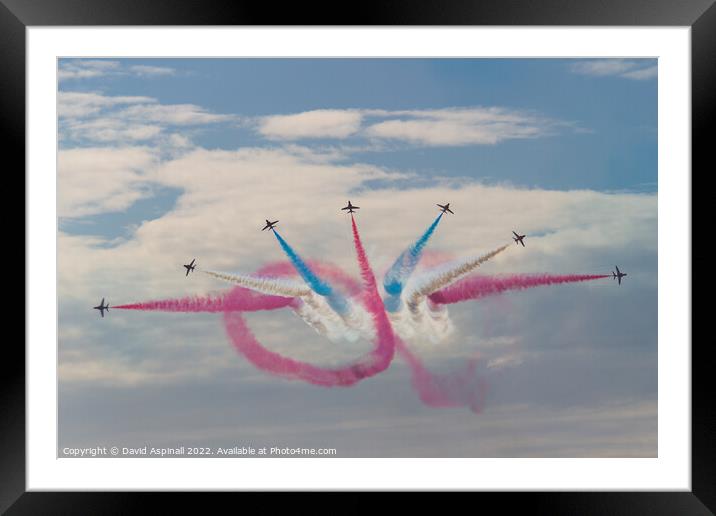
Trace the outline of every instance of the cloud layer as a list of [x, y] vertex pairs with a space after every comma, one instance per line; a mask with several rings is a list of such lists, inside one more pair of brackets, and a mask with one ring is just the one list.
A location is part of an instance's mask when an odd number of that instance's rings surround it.
[[[119, 144], [154, 141], [160, 138], [169, 138], [168, 144], [178, 141], [170, 131], [178, 127], [188, 129], [215, 124], [236, 122], [240, 119], [234, 115], [212, 113], [199, 106], [191, 104], [161, 104], [155, 98], [143, 96], [112, 96], [94, 92], [59, 91], [58, 96], [58, 112], [61, 142], [72, 141], [76, 144], [86, 145], [101, 142]], [[179, 134], [175, 134], [180, 138], [186, 138]]]
[[[79, 304], [111, 292], [113, 304], [225, 288], [222, 284], [198, 276], [182, 282], [177, 268], [184, 258], [196, 257], [203, 268], [250, 273], [267, 260], [282, 259], [274, 241], [259, 231], [265, 217], [282, 219], [284, 234], [301, 253], [327, 258], [351, 271], [354, 267], [347, 225], [338, 209], [350, 192], [371, 181], [390, 179], [393, 173], [362, 164], [340, 165], [282, 151], [253, 148], [231, 151], [195, 149], [179, 157], [164, 160], [143, 148], [127, 148], [118, 150], [78, 149], [60, 152], [64, 170], [80, 171], [61, 180], [61, 208], [71, 214], [96, 213], [125, 206], [146, 193], [148, 184], [181, 189], [182, 193], [173, 209], [159, 218], [141, 223], [126, 242], [110, 247], [99, 247], [97, 238], [59, 234], [60, 261], [59, 294], [63, 302]], [[456, 190], [436, 178], [431, 188], [387, 188], [360, 192], [361, 226], [371, 258], [380, 275], [407, 244], [412, 241], [433, 216], [424, 212], [438, 200], [449, 200], [458, 215], [448, 219], [434, 238], [434, 248], [462, 257], [484, 252], [508, 240], [514, 227], [530, 235], [525, 250], [515, 247], [491, 262], [485, 272], [608, 272], [617, 260], [627, 271], [631, 262], [656, 253], [656, 197], [652, 195], [609, 194], [586, 191], [562, 192], [467, 184]], [[630, 276], [631, 285], [653, 284], [646, 274]], [[322, 350], [323, 357], [346, 357], [340, 350]], [[395, 218], [395, 206], [401, 206], [400, 223], [385, 223]], [[141, 317], [141, 313], [113, 317], [111, 321]], [[300, 353], [301, 343], [293, 342], [290, 351]], [[93, 181], [93, 174], [104, 175], [108, 180]], [[502, 349], [492, 359], [504, 361]], [[142, 371], [141, 365], [134, 366], [134, 378]], [[455, 342], [457, 353], [462, 345], [459, 338]], [[597, 287], [582, 287], [585, 294]], [[97, 170], [94, 163], [108, 163]]]
[[143, 147], [131, 147], [127, 148], [91, 148], [62, 150], [58, 156], [58, 215], [61, 219], [65, 217], [80, 217], [123, 210], [147, 194], [147, 182], [153, 168], [157, 162], [157, 157], [150, 149]]
[[498, 107], [474, 107], [419, 110], [317, 110], [287, 115], [275, 115], [259, 118], [256, 128], [260, 134], [270, 139], [293, 140], [322, 138], [343, 139], [350, 137], [360, 137], [375, 140], [402, 141], [411, 144], [434, 146], [489, 145], [512, 139], [520, 139], [542, 137], [554, 134], [555, 129], [572, 126], [574, 124], [552, 120], [540, 115]]
[[76, 81], [84, 79], [94, 79], [104, 77], [131, 76], [144, 77], [170, 76], [175, 74], [176, 70], [170, 67], [142, 65], [124, 65], [118, 61], [104, 59], [90, 60], [92, 59], [72, 60], [65, 60], [61, 60], [58, 70], [58, 79], [61, 81]]
[[634, 80], [646, 80], [658, 77], [658, 65], [654, 64], [645, 64], [643, 60], [611, 59], [591, 59], [589, 60], [579, 61], [570, 65], [573, 72], [577, 74], [595, 76], [599, 77], [614, 76]]
[[[61, 151], [61, 162], [92, 175], [92, 164], [106, 162], [112, 183], [67, 177], [60, 185], [76, 183], [63, 207], [70, 213], [96, 213], [128, 204], [145, 192], [147, 184], [177, 188], [182, 192], [173, 208], [157, 218], [141, 222], [126, 240], [114, 244], [98, 237], [58, 234], [58, 293], [60, 301], [59, 376], [62, 402], [60, 444], [65, 446], [112, 435], [129, 445], [140, 435], [154, 442], [176, 443], [189, 431], [199, 440], [225, 445], [229, 435], [267, 444], [309, 443], [309, 435], [324, 445], [336, 443], [342, 456], [365, 456], [367, 440], [379, 443], [372, 456], [652, 456], [656, 453], [655, 370], [656, 195], [611, 194], [586, 191], [565, 192], [492, 186], [466, 182], [458, 190], [436, 177], [429, 188], [390, 188], [393, 172], [358, 163], [340, 164], [302, 150], [251, 148], [230, 151], [195, 148], [179, 156], [162, 159], [160, 151], [129, 147], [115, 150], [79, 149]], [[435, 370], [452, 370], [477, 351], [491, 383], [485, 412], [469, 421], [461, 410], [430, 414], [409, 392], [409, 378], [399, 360], [386, 374], [350, 391], [306, 391], [294, 382], [274, 379], [253, 369], [230, 348], [217, 316], [115, 312], [100, 321], [89, 308], [103, 295], [112, 304], [225, 290], [225, 285], [201, 274], [185, 278], [181, 264], [195, 256], [200, 267], [250, 273], [267, 261], [283, 258], [274, 240], [259, 231], [265, 217], [280, 218], [285, 238], [303, 255], [328, 259], [356, 275], [347, 219], [338, 211], [348, 197], [359, 200], [361, 228], [371, 262], [380, 275], [433, 218], [433, 203], [449, 200], [456, 213], [433, 238], [432, 249], [454, 256], [477, 254], [509, 239], [512, 228], [527, 233], [527, 248], [513, 247], [496, 259], [482, 272], [607, 272], [615, 262], [630, 273], [628, 286], [617, 287], [611, 282], [510, 295], [449, 308], [457, 332], [439, 347], [415, 338], [409, 345]], [[249, 325], [269, 350], [332, 367], [364, 353], [369, 343], [361, 341], [337, 345], [324, 340], [289, 312], [251, 315]], [[246, 413], [246, 404], [272, 404], [272, 395], [284, 400], [300, 395], [303, 407], [333, 415], [304, 438], [287, 436], [280, 428], [299, 429], [294, 410], [275, 411], [268, 420]], [[206, 405], [187, 393], [188, 385], [216, 404], [214, 412], [203, 413], [201, 429], [189, 421], [175, 424], [171, 399], [181, 399], [193, 412]], [[165, 407], [153, 415], [161, 436], [146, 428], [109, 428], [113, 413], [125, 413], [127, 422], [152, 405]], [[358, 434], [351, 430], [341, 438], [332, 429], [337, 417], [366, 421]], [[434, 429], [429, 448], [422, 436], [408, 432], [398, 442], [389, 436], [405, 425]], [[241, 406], [240, 431], [227, 432], [216, 418], [217, 413], [233, 413]], [[90, 392], [106, 392], [103, 408], [80, 418]], [[377, 180], [386, 181], [387, 188], [365, 189], [364, 184]], [[246, 398], [221, 401], [227, 392], [243, 392]], [[527, 438], [514, 428], [530, 428], [530, 443], [513, 441]], [[469, 438], [464, 432], [475, 425], [481, 439]], [[602, 431], [586, 432], [597, 420]], [[166, 431], [170, 419], [177, 431]]]

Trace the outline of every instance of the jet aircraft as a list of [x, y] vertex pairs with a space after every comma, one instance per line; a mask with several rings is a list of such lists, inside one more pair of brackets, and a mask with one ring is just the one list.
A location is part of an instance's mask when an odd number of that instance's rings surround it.
[[613, 279], [618, 279], [619, 286], [620, 285], [621, 285], [622, 276], [623, 277], [627, 275], [626, 273], [622, 273], [619, 269], [618, 266], [614, 266], [616, 267], [616, 272], [612, 272], [613, 276]]
[[522, 244], [523, 247], [525, 247], [523, 240], [523, 238], [527, 235], [520, 235], [514, 231], [512, 231], [514, 236], [513, 239], [516, 242], [514, 243], [518, 243]]
[[347, 210], [349, 214], [350, 213], [354, 213], [354, 210], [357, 210], [361, 208], [357, 206], [353, 206], [350, 201], [348, 201], [348, 205], [345, 207], [340, 209], [343, 211], [343, 210]]
[[450, 203], [448, 203], [445, 205], [437, 204], [438, 207], [442, 209], [441, 210], [443, 213], [448, 212], [452, 214], [454, 214], [455, 213], [451, 210], [450, 209]]
[[195, 269], [195, 259], [191, 259], [193, 260], [188, 264], [184, 264], [183, 267], [187, 268], [185, 278], [191, 272]]
[[266, 224], [262, 229], [262, 231], [267, 230], [265, 229], [274, 230], [274, 226], [280, 221], [277, 220], [272, 222], [267, 219], [266, 220]]
[[100, 305], [93, 307], [93, 309], [96, 309], [100, 311], [102, 318], [104, 317], [104, 310], [109, 311], [109, 304], [105, 305], [105, 298], [102, 298]]

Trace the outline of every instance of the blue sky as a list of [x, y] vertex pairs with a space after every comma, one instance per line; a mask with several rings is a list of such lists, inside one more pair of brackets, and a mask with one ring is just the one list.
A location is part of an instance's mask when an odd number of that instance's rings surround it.
[[[60, 446], [107, 439], [125, 443], [225, 442], [243, 438], [299, 443], [335, 442], [345, 456], [411, 456], [418, 450], [439, 456], [653, 456], [656, 452], [656, 350], [657, 62], [649, 59], [63, 59], [59, 61], [58, 274], [60, 333]], [[435, 370], [446, 369], [477, 350], [487, 358], [491, 392], [484, 414], [426, 408], [412, 394], [405, 366], [397, 362], [385, 373], [348, 390], [327, 390], [271, 377], [255, 370], [231, 349], [216, 316], [113, 312], [102, 321], [86, 309], [105, 295], [111, 304], [219, 291], [226, 286], [199, 274], [185, 279], [180, 266], [194, 256], [206, 268], [247, 273], [282, 256], [275, 243], [256, 232], [265, 217], [282, 219], [283, 236], [309, 257], [327, 257], [348, 270], [355, 268], [344, 222], [335, 212], [349, 198], [365, 208], [359, 217], [367, 249], [378, 275], [431, 222], [434, 202], [452, 202], [457, 214], [443, 223], [430, 244], [433, 250], [463, 257], [493, 249], [516, 228], [529, 234], [524, 252], [510, 251], [490, 262], [484, 273], [545, 272], [607, 273], [617, 263], [630, 274], [621, 289], [610, 282], [539, 289], [449, 307], [457, 333], [439, 346], [417, 341], [412, 343]], [[348, 360], [358, 349], [322, 340], [292, 314], [256, 315], [251, 326], [269, 345], [304, 358], [333, 364]], [[390, 428], [402, 428], [404, 439], [395, 440]]]

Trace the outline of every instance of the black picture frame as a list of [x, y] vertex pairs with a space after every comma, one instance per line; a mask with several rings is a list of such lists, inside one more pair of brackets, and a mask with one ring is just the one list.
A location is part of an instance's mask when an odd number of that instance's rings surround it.
[[[519, 0], [402, 1], [361, 2], [352, 9], [338, 3], [333, 8], [299, 2], [283, 4], [280, 9], [269, 3], [231, 1], [153, 0], [0, 0], [0, 60], [3, 76], [0, 82], [0, 124], [6, 156], [12, 156], [18, 170], [25, 165], [25, 29], [30, 26], [135, 25], [451, 25], [690, 26], [692, 42], [692, 168], [713, 174], [715, 170], [708, 130], [716, 110], [716, 7], [713, 0], [542, 0], [538, 3]], [[504, 503], [509, 496], [510, 507], [524, 504], [526, 510], [554, 514], [711, 514], [716, 512], [716, 407], [711, 398], [710, 338], [692, 347], [692, 491], [686, 492], [502, 493], [480, 493], [475, 495]], [[109, 493], [25, 493], [25, 349], [8, 341], [0, 389], [0, 510], [9, 514], [82, 513], [130, 513], [141, 509], [151, 496], [145, 494]], [[252, 505], [266, 509], [264, 498], [252, 498], [241, 510], [247, 510]], [[180, 502], [184, 509], [191, 508], [183, 495]], [[691, 278], [686, 272], [684, 280], [691, 284]]]

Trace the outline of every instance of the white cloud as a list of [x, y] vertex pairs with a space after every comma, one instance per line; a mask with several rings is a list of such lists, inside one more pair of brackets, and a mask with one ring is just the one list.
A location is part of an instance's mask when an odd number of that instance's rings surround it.
[[615, 76], [635, 80], [644, 80], [658, 77], [658, 66], [651, 64], [654, 60], [643, 61], [637, 60], [615, 59], [589, 59], [570, 64], [572, 72], [583, 75], [600, 76]]
[[118, 70], [120, 66], [120, 62], [109, 60], [73, 60], [68, 62], [60, 61], [60, 65], [58, 71], [58, 77], [59, 81], [73, 79], [84, 79], [104, 76]]
[[[294, 114], [262, 117], [254, 120], [254, 128], [261, 135], [271, 140], [301, 140], [314, 138], [345, 139], [350, 137], [367, 139], [370, 145], [358, 149], [364, 151], [381, 149], [390, 142], [404, 142], [414, 145], [437, 146], [491, 145], [508, 140], [543, 137], [554, 134], [559, 128], [579, 129], [574, 123], [555, 120], [533, 113], [498, 107], [473, 107], [424, 110], [317, 110]], [[159, 104], [155, 98], [138, 96], [106, 96], [98, 93], [60, 92], [59, 103], [61, 138], [70, 137], [95, 141], [136, 141], [149, 139], [156, 136], [168, 126], [190, 126], [233, 122], [238, 123], [243, 119], [237, 115], [214, 113], [194, 104]], [[344, 155], [352, 149], [345, 147], [341, 149], [328, 149], [328, 153], [340, 152]], [[71, 120], [89, 117], [96, 117], [92, 120]], [[100, 131], [88, 130], [99, 127], [104, 130]]]
[[190, 139], [182, 135], [176, 133], [169, 136], [169, 144], [176, 148], [189, 148], [193, 146], [193, 144]]
[[58, 117], [63, 118], [81, 118], [96, 114], [105, 109], [113, 108], [120, 105], [135, 104], [143, 104], [156, 102], [154, 98], [143, 96], [107, 96], [97, 93], [58, 91]]
[[150, 172], [156, 161], [153, 151], [142, 147], [129, 147], [125, 148], [90, 148], [61, 150], [58, 155], [58, 217], [79, 217], [93, 214], [123, 210], [145, 195], [145, 186]]
[[471, 108], [397, 112], [387, 120], [368, 126], [364, 132], [370, 137], [392, 139], [433, 146], [455, 146], [477, 144], [494, 144], [507, 140], [539, 137], [550, 133], [554, 126], [554, 122], [531, 115], [505, 109], [492, 107], [493, 108]]
[[169, 67], [165, 67], [145, 65], [129, 65], [123, 64], [119, 61], [107, 59], [63, 59], [59, 61], [58, 76], [59, 81], [90, 79], [111, 76], [123, 76], [150, 77], [174, 75], [176, 70]]
[[83, 92], [59, 91], [58, 96], [59, 136], [61, 141], [73, 140], [78, 141], [125, 144], [152, 141], [159, 144], [159, 137], [163, 138], [162, 145], [170, 149], [187, 148], [192, 144], [187, 135], [167, 134], [168, 128], [175, 127], [200, 126], [238, 120], [237, 116], [212, 113], [198, 106], [191, 104], [159, 104], [155, 98], [142, 96], [111, 96], [93, 92]]
[[156, 104], [134, 105], [118, 112], [115, 115], [120, 118], [156, 122], [171, 125], [200, 125], [204, 124], [228, 121], [236, 118], [231, 115], [217, 114], [211, 113], [200, 107], [192, 104], [174, 104], [168, 105]]
[[630, 71], [625, 73], [621, 76], [631, 79], [640, 80], [645, 80], [655, 78], [658, 76], [658, 66], [649, 67]]
[[582, 61], [572, 64], [572, 69], [574, 72], [586, 75], [604, 76], [613, 75], [618, 75], [634, 68], [635, 64], [629, 61], [619, 59], [595, 60]]
[[294, 140], [308, 138], [345, 138], [354, 134], [360, 128], [362, 117], [360, 111], [350, 110], [327, 110], [317, 110], [288, 115], [277, 115], [264, 117], [259, 121], [258, 130], [265, 137], [275, 139], [289, 139]]
[[175, 69], [167, 67], [152, 66], [144, 65], [134, 65], [129, 67], [129, 71], [141, 76], [162, 76], [173, 75], [177, 72]]
[[288, 115], [267, 116], [258, 120], [257, 129], [260, 134], [271, 139], [297, 140], [311, 138], [344, 139], [350, 137], [361, 137], [376, 141], [402, 141], [414, 144], [434, 146], [452, 146], [492, 144], [511, 139], [533, 138], [552, 134], [556, 127], [572, 125], [564, 122], [559, 122], [534, 114], [497, 107], [475, 107], [471, 108], [451, 108], [427, 110], [404, 110], [392, 111], [376, 109], [354, 110], [318, 110]]
[[94, 141], [101, 142], [118, 142], [131, 141], [129, 142], [148, 140], [158, 136], [162, 130], [161, 126], [150, 124], [132, 123], [116, 118], [101, 118], [66, 125], [66, 135], [74, 139], [88, 138]]

